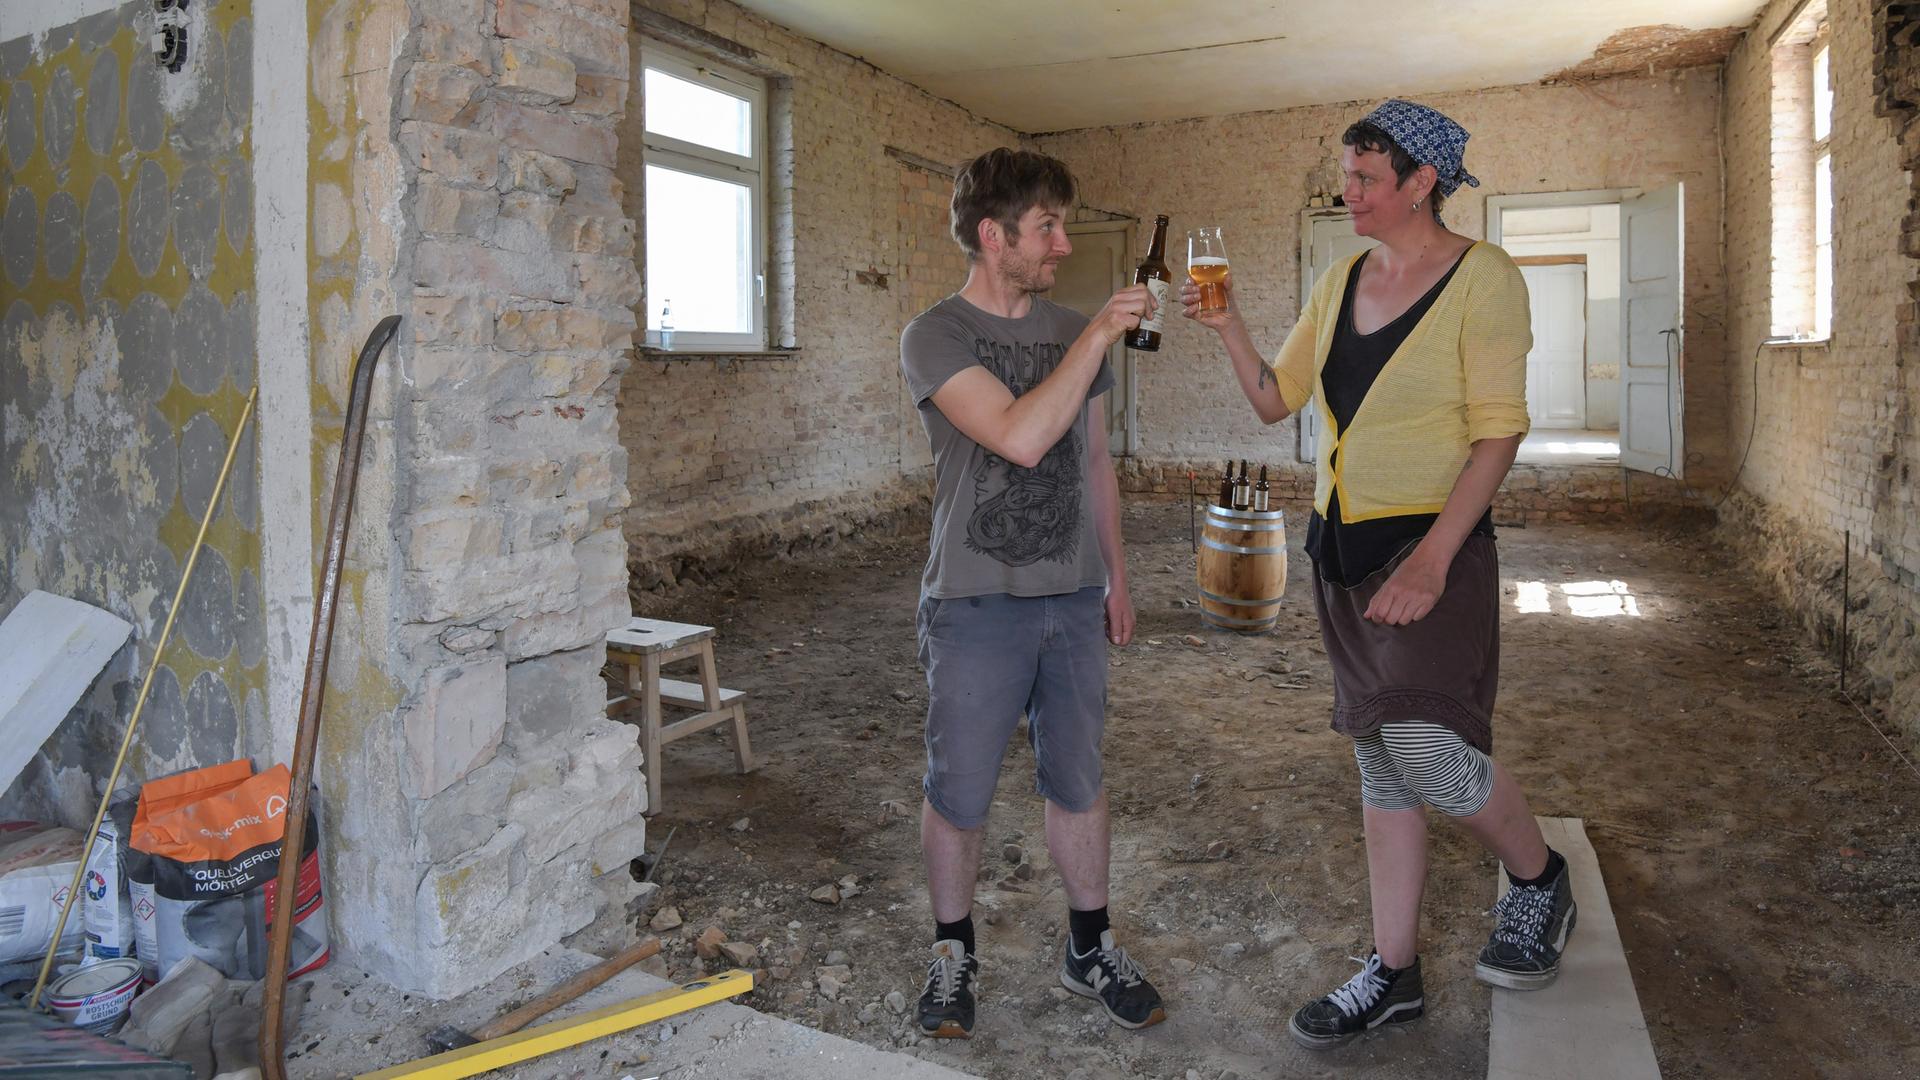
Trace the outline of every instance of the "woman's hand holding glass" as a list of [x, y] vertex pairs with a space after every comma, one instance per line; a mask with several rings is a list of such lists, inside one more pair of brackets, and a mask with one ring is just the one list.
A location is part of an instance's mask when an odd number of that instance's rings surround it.
[[1222, 331], [1240, 320], [1234, 294], [1233, 278], [1230, 270], [1217, 288], [1226, 295], [1227, 307], [1223, 310], [1204, 310], [1202, 306], [1202, 289], [1190, 276], [1182, 282], [1179, 299], [1182, 305], [1182, 314], [1187, 318], [1216, 331]]

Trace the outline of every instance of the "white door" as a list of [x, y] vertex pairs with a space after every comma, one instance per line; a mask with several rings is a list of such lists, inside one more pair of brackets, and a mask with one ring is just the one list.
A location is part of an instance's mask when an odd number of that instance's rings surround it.
[[1677, 183], [1622, 202], [1622, 348], [1624, 360], [1621, 382], [1620, 460], [1623, 467], [1680, 478], [1683, 470], [1683, 355], [1683, 185]]
[[1585, 420], [1586, 266], [1578, 264], [1524, 265], [1521, 270], [1529, 291], [1533, 347], [1527, 358], [1527, 403], [1533, 428], [1584, 428]]
[[[1300, 306], [1303, 311], [1319, 278], [1340, 260], [1377, 246], [1377, 241], [1356, 235], [1351, 218], [1344, 210], [1309, 210], [1303, 211]], [[1314, 462], [1318, 420], [1317, 408], [1309, 407], [1299, 416], [1298, 427], [1300, 434], [1298, 461]], [[1277, 353], [1279, 343], [1275, 342], [1272, 349]]]
[[[1057, 266], [1055, 286], [1049, 295], [1056, 302], [1092, 317], [1098, 313], [1111, 296], [1131, 278], [1128, 247], [1128, 222], [1105, 222], [1066, 226], [1074, 251]], [[1108, 357], [1116, 384], [1106, 396], [1110, 453], [1116, 456], [1136, 453], [1134, 378], [1131, 352], [1118, 342], [1110, 348]]]

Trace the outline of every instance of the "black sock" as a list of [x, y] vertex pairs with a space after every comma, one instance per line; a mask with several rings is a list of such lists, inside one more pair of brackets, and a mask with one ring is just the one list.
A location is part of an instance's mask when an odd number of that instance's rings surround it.
[[972, 955], [976, 953], [974, 925], [970, 913], [960, 920], [953, 922], [936, 922], [936, 941], [957, 940], [963, 945], [965, 955]]
[[[1412, 963], [1402, 968], [1395, 968], [1385, 963], [1384, 958], [1380, 958], [1380, 965], [1381, 973], [1390, 984], [1399, 973], [1412, 967]], [[1375, 957], [1379, 956], [1376, 948]]]
[[1523, 879], [1515, 875], [1509, 869], [1507, 876], [1513, 886], [1545, 887], [1555, 879], [1565, 867], [1565, 859], [1558, 853], [1549, 847], [1547, 863], [1539, 876], [1531, 879]]
[[1099, 947], [1102, 933], [1110, 928], [1108, 908], [1104, 906], [1098, 909], [1087, 911], [1069, 908], [1071, 947], [1076, 955], [1083, 955]]

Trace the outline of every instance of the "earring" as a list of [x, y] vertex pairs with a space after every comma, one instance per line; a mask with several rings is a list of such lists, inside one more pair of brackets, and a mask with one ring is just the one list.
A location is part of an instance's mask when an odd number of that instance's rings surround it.
[[1417, 200], [1412, 204], [1412, 208], [1415, 212], [1419, 210], [1421, 204], [1421, 200]]

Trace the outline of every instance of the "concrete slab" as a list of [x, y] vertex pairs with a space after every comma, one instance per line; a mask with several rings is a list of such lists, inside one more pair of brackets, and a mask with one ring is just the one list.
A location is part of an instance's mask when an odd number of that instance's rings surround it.
[[114, 614], [82, 602], [35, 590], [22, 599], [0, 624], [0, 792], [8, 788], [132, 633], [132, 625]]
[[[1495, 989], [1492, 993], [1488, 1080], [1659, 1080], [1660, 1073], [1595, 853], [1578, 818], [1538, 818], [1547, 843], [1568, 861], [1577, 909], [1575, 929], [1563, 957], [1561, 975], [1550, 988], [1530, 992]], [[1504, 868], [1499, 873], [1500, 895], [1507, 890]]]
[[[967, 1080], [970, 1075], [905, 1054], [877, 1049], [767, 1015], [730, 1001], [707, 1005], [665, 1021], [487, 1074], [502, 1080], [615, 1080], [709, 1076], [735, 1080]], [[427, 1056], [426, 1033], [444, 1023], [470, 1030], [599, 960], [584, 952], [558, 946], [481, 989], [443, 1004], [402, 993], [336, 964], [314, 975], [315, 991], [298, 1031], [289, 1036], [288, 1077], [298, 1080], [351, 1076]], [[671, 987], [671, 982], [632, 968], [544, 1020], [558, 1020]]]

